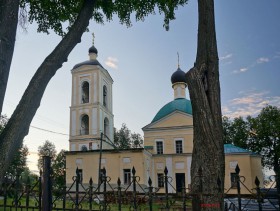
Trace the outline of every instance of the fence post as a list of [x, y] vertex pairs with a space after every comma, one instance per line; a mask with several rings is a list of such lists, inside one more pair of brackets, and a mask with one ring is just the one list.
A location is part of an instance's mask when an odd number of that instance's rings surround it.
[[18, 200], [18, 194], [20, 191], [20, 186], [19, 188], [20, 184], [20, 180], [19, 182], [20, 177], [18, 171], [16, 174], [15, 189], [15, 196], [13, 197], [15, 197], [14, 201], [16, 210], [17, 210], [19, 201]]
[[133, 190], [133, 207], [134, 211], [138, 210], [137, 209], [136, 193], [136, 178], [135, 173], [136, 175], [136, 171], [133, 165], [132, 172], [132, 176]]
[[259, 209], [259, 211], [262, 211], [262, 201], [260, 187], [259, 188], [260, 182], [257, 176], [256, 175], [255, 182], [257, 194], [257, 198]]
[[240, 169], [238, 165], [238, 163], [235, 169], [236, 174], [235, 178], [237, 185], [238, 202], [238, 210], [241, 211], [241, 196], [240, 192], [241, 194], [240, 187], [240, 179], [239, 172], [240, 174]]
[[118, 194], [118, 211], [121, 211], [121, 201], [122, 203], [121, 196], [121, 181], [119, 177], [118, 178], [117, 182], [118, 188], [117, 186]]
[[165, 194], [166, 204], [166, 208], [169, 208], [169, 204], [168, 193], [168, 175], [167, 177], [168, 173], [168, 170], [166, 166], [165, 165], [164, 174], [164, 181], [165, 185], [164, 183], [165, 187]]
[[152, 193], [153, 189], [152, 185], [152, 181], [150, 177], [149, 178], [148, 182], [149, 188], [149, 195], [148, 193], [149, 197], [149, 211], [152, 211], [153, 198]]
[[92, 211], [93, 196], [93, 181], [91, 176], [89, 183], [89, 205], [90, 211]]
[[51, 166], [51, 157], [49, 156], [43, 156], [43, 173], [42, 178], [43, 176], [42, 191], [42, 210], [45, 211], [51, 211], [52, 209], [52, 198], [51, 187], [52, 187], [50, 178]]
[[105, 182], [103, 184], [103, 188], [104, 202], [103, 201], [104, 205], [104, 209], [102, 210], [107, 211], [108, 202], [107, 201], [107, 184], [106, 171], [105, 166], [102, 170], [102, 178], [101, 182]]
[[75, 193], [76, 194], [75, 201], [75, 210], [78, 211], [79, 209], [79, 188], [80, 180], [81, 180], [78, 167], [76, 169], [76, 182], [75, 180], [76, 184], [76, 188]]
[[66, 191], [67, 189], [66, 182], [66, 171], [64, 168], [64, 179], [63, 194], [63, 210], [65, 210], [66, 206], [66, 193], [67, 195]]
[[38, 208], [39, 206], [39, 211], [43, 210], [42, 209], [42, 169], [40, 169], [40, 171], [38, 180], [39, 188], [38, 186], [39, 192], [39, 197], [38, 195], [39, 200], [38, 198], [39, 204]]
[[30, 191], [31, 184], [30, 183], [30, 178], [28, 175], [26, 183], [26, 207], [29, 207], [29, 203]]

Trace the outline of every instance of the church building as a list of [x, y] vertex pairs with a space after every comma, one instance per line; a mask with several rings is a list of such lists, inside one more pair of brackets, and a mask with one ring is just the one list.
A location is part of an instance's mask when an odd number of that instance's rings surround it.
[[[153, 185], [160, 188], [159, 192], [164, 192], [164, 185], [163, 178], [165, 166], [168, 170], [168, 176], [173, 178], [168, 190], [172, 193], [181, 191], [182, 185], [188, 187], [191, 183], [190, 169], [191, 165], [193, 144], [193, 125], [192, 108], [190, 100], [186, 99], [186, 90], [187, 86], [185, 76], [185, 72], [179, 68], [171, 75], [171, 83], [174, 94], [174, 99], [162, 107], [153, 118], [151, 116], [151, 122], [142, 128], [144, 135], [144, 144], [143, 148], [126, 149], [116, 149], [113, 143], [114, 125], [113, 104], [112, 100], [113, 80], [108, 72], [97, 59], [98, 52], [94, 45], [89, 49], [89, 60], [83, 62], [75, 65], [71, 71], [72, 75], [72, 97], [70, 111], [70, 127], [69, 150], [66, 154], [66, 180], [67, 184], [71, 184], [77, 168], [81, 177], [83, 184], [87, 186], [91, 177], [94, 184], [98, 184], [99, 169], [106, 168], [106, 173], [111, 179], [112, 186], [117, 183], [119, 177], [122, 185], [129, 185], [131, 181], [132, 169], [134, 167], [136, 171], [136, 175], [140, 177], [140, 184], [147, 186], [149, 177], [153, 181]], [[246, 177], [245, 184], [251, 190], [254, 186], [254, 182], [256, 175], [263, 182], [261, 161], [261, 157], [254, 153], [230, 144], [225, 144], [225, 189], [232, 187], [230, 193], [237, 193], [234, 189], [235, 168], [238, 163], [241, 170], [239, 174]], [[248, 193], [245, 187], [241, 187], [241, 193]]]

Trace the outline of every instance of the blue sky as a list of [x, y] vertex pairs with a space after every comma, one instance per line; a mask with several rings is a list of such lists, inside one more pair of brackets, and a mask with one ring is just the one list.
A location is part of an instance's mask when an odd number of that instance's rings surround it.
[[[177, 51], [180, 55], [180, 66], [182, 70], [187, 71], [191, 68], [195, 60], [197, 36], [197, 1], [190, 0], [188, 5], [179, 8], [176, 12], [176, 20], [172, 21], [168, 33], [163, 27], [163, 16], [158, 15], [151, 15], [143, 22], [133, 22], [133, 26], [129, 28], [120, 24], [116, 16], [112, 22], [100, 26], [91, 21], [89, 28], [90, 32], [84, 34], [81, 42], [71, 53], [68, 60], [49, 83], [28, 135], [24, 139], [30, 150], [29, 164], [35, 169], [37, 148], [46, 140], [52, 141], [58, 149], [68, 149], [68, 136], [53, 133], [36, 129], [36, 127], [65, 134], [69, 134], [69, 110], [71, 95], [71, 70], [74, 65], [88, 59], [88, 50], [92, 42], [91, 32], [95, 33], [95, 45], [99, 52], [98, 59], [109, 72], [114, 80], [113, 89], [113, 100], [114, 126], [119, 129], [122, 123], [126, 123], [131, 130], [142, 134], [141, 128], [150, 123], [160, 108], [173, 99], [173, 91], [171, 87], [170, 77], [177, 68]], [[268, 104], [280, 106], [279, 72], [280, 62], [280, 15], [279, 11], [280, 1], [276, 0], [233, 0], [229, 1], [217, 0], [215, 4], [216, 29], [220, 64], [220, 75], [222, 106], [223, 114], [232, 117], [239, 116], [256, 115], [262, 107]], [[3, 113], [11, 115], [33, 74], [44, 59], [61, 39], [53, 33], [49, 35], [36, 33], [36, 24], [28, 25], [28, 32], [23, 32], [20, 28], [17, 34], [15, 50], [4, 106]]]

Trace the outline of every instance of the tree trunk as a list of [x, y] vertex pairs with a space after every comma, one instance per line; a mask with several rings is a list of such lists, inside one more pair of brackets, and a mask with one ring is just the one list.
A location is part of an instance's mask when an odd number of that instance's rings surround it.
[[24, 137], [28, 134], [30, 124], [36, 112], [40, 105], [41, 100], [47, 85], [56, 72], [62, 65], [66, 61], [68, 56], [74, 47], [81, 41], [81, 37], [87, 27], [92, 16], [95, 0], [85, 0], [83, 6], [77, 19], [69, 31], [52, 52], [43, 62], [34, 75], [29, 84], [18, 105], [3, 131], [0, 135], [0, 182], [1, 182], [14, 154], [22, 142]]
[[19, 0], [1, 0], [0, 3], [0, 116], [2, 113], [2, 109], [6, 90], [8, 78], [9, 76], [10, 67], [13, 55], [15, 40], [17, 28], [18, 20]]
[[[187, 83], [189, 87], [190, 97], [192, 103], [194, 131], [194, 143], [191, 168], [191, 192], [195, 195], [195, 199], [192, 201], [193, 205], [193, 210], [223, 210], [223, 197], [225, 168], [224, 153], [222, 123], [220, 95], [219, 70], [217, 46], [215, 29], [214, 4], [214, 0], [198, 0], [199, 25], [198, 26], [198, 41], [196, 61], [193, 68], [189, 70], [186, 74]], [[220, 181], [220, 186], [217, 184], [218, 178]]]

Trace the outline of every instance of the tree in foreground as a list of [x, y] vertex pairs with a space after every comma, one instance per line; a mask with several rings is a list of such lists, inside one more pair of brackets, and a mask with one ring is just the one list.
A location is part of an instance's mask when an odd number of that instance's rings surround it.
[[[118, 0], [114, 1], [92, 0], [64, 1], [43, 1], [37, 0], [33, 1], [23, 0], [4, 0], [0, 2], [0, 82], [0, 114], [1, 114], [13, 53], [17, 27], [19, 6], [28, 12], [27, 15], [29, 22], [37, 22], [39, 32], [48, 32], [50, 29], [55, 31], [57, 34], [62, 35], [62, 39], [53, 51], [42, 63], [35, 73], [23, 95], [16, 109], [9, 120], [6, 127], [0, 135], [0, 184], [14, 154], [15, 150], [19, 148], [24, 138], [28, 133], [30, 124], [40, 104], [44, 92], [49, 82], [56, 72], [67, 59], [70, 53], [76, 45], [80, 42], [82, 34], [86, 31], [88, 25], [91, 18], [98, 23], [104, 23], [104, 19], [111, 20], [114, 14], [118, 16], [121, 24], [131, 25], [130, 17], [135, 14], [136, 20], [143, 20], [147, 15], [155, 13], [155, 7], [159, 12], [164, 14], [164, 26], [168, 28], [170, 20], [175, 19], [174, 11], [181, 5], [186, 4], [187, 0], [179, 0], [167, 1], [158, 0], [152, 1], [148, 0], [138, 1], [130, 1]], [[67, 31], [63, 30], [68, 23]]]
[[143, 137], [138, 133], [131, 133], [131, 132], [128, 128], [125, 123], [123, 123], [121, 128], [118, 131], [115, 127], [114, 130], [114, 145], [119, 149], [126, 149], [135, 148], [139, 148], [143, 147]]
[[[200, 204], [215, 204], [216, 209], [223, 210], [224, 173], [225, 169], [222, 122], [219, 75], [219, 66], [215, 27], [214, 8], [214, 0], [198, 0], [198, 13], [199, 17], [198, 30], [198, 39], [196, 60], [193, 67], [186, 74], [186, 80], [188, 85], [192, 104], [194, 133], [191, 169], [191, 193], [196, 196], [192, 202], [193, 210], [198, 211], [202, 209], [213, 209], [213, 207], [209, 208], [202, 208]], [[199, 197], [201, 193], [204, 194], [201, 198]]]

